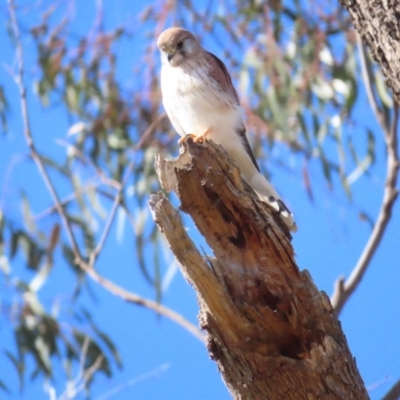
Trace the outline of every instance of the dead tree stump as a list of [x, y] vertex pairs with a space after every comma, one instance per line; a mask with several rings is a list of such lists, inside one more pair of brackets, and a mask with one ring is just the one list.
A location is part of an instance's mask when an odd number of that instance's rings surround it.
[[165, 160], [157, 155], [156, 168], [163, 189], [175, 192], [181, 203], [180, 210], [188, 213], [214, 253], [214, 257], [203, 257], [184, 229], [178, 212], [161, 192], [152, 196], [149, 202], [154, 218], [167, 240], [186, 278], [196, 290], [200, 308], [199, 320], [201, 326], [207, 333], [208, 350], [211, 358], [216, 361], [225, 383], [235, 399], [341, 399], [368, 399], [367, 393], [338, 320], [325, 293], [317, 290], [307, 270], [301, 272], [295, 262], [289, 232], [276, 214], [244, 183], [236, 166], [221, 147], [211, 142], [199, 146], [189, 139], [183, 146], [183, 151], [177, 159]]

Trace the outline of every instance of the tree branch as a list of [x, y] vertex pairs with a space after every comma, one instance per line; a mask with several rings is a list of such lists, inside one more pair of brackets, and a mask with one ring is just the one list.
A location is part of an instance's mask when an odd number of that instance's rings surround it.
[[166, 317], [181, 326], [201, 341], [204, 342], [205, 338], [202, 332], [197, 327], [187, 320], [180, 314], [173, 310], [161, 304], [129, 291], [108, 280], [102, 276], [93, 268], [92, 268], [86, 263], [81, 261], [80, 266], [90, 277], [94, 281], [110, 292], [126, 301], [146, 308]]
[[90, 267], [94, 267], [94, 263], [96, 259], [102, 250], [110, 231], [113, 222], [115, 218], [116, 212], [122, 200], [122, 193], [129, 178], [133, 170], [135, 163], [135, 158], [133, 158], [129, 165], [124, 178], [122, 182], [121, 182], [114, 199], [114, 202], [107, 221], [100, 239], [96, 247], [91, 253], [89, 257], [90, 262], [89, 263]]
[[142, 149], [149, 140], [151, 136], [154, 132], [156, 128], [162, 121], [166, 119], [166, 113], [163, 113], [155, 120], [149, 125], [145, 132], [141, 135], [139, 140], [137, 144], [135, 145], [134, 150], [138, 150]]
[[[109, 199], [114, 200], [114, 196], [110, 193], [97, 188], [103, 184], [101, 181], [93, 181], [95, 182], [90, 182], [84, 187], [80, 188], [64, 198], [59, 200], [63, 207], [75, 200], [79, 196], [80, 196], [93, 189], [97, 189], [100, 194]], [[34, 215], [33, 218], [36, 221], [40, 220], [58, 211], [54, 204], [38, 214]]]
[[400, 397], [400, 380], [398, 380], [392, 387], [389, 391], [382, 399], [383, 400], [398, 400]]
[[149, 203], [155, 220], [166, 238], [186, 278], [195, 288], [200, 306], [199, 325], [208, 332], [207, 345], [210, 357], [216, 361], [228, 388], [235, 399], [289, 399], [321, 398], [366, 400], [368, 396], [338, 321], [327, 296], [317, 290], [307, 271], [300, 272], [295, 262], [289, 234], [278, 217], [241, 179], [239, 170], [221, 147], [211, 142], [200, 146], [189, 139], [184, 145], [184, 150], [176, 160], [156, 159], [156, 169], [163, 188], [175, 191], [181, 202], [179, 209], [189, 214], [216, 257], [203, 257], [190, 239], [177, 212], [163, 194], [152, 195]]
[[15, 38], [17, 57], [18, 71], [16, 76], [14, 77], [19, 90], [21, 108], [24, 130], [24, 135], [28, 145], [32, 159], [34, 160], [52, 197], [65, 229], [69, 240], [76, 258], [81, 258], [79, 247], [67, 217], [64, 211], [57, 193], [53, 184], [37, 150], [36, 150], [30, 126], [30, 121], [27, 103], [27, 92], [24, 83], [24, 58], [19, 28], [16, 18], [15, 9], [15, 5], [13, 0], [8, 0], [8, 8], [10, 16], [11, 26]]
[[373, 58], [380, 64], [383, 73], [386, 79], [387, 86], [392, 89], [393, 95], [397, 103], [400, 104], [400, 82], [399, 78], [400, 64], [400, 35], [399, 12], [399, 5], [398, 0], [372, 1], [359, 0], [339, 0], [343, 7], [347, 9], [351, 17], [355, 28], [365, 44], [369, 46]]
[[378, 105], [372, 86], [372, 78], [370, 69], [368, 67], [368, 62], [367, 58], [366, 49], [363, 43], [360, 35], [356, 31], [356, 37], [358, 50], [360, 59], [361, 71], [362, 76], [366, 91], [367, 95], [368, 101], [377, 121], [380, 125], [383, 131], [387, 131], [388, 127], [386, 123], [382, 112]]
[[[15, 12], [15, 5], [13, 0], [8, 0], [8, 6], [11, 22], [11, 26], [15, 39], [17, 54], [17, 58], [18, 70], [15, 78], [19, 91], [24, 130], [24, 134], [32, 158], [35, 162], [44, 181], [52, 197], [56, 209], [61, 219], [73, 252], [75, 257], [75, 263], [95, 281], [112, 293], [122, 298], [127, 301], [154, 311], [168, 318], [181, 326], [191, 333], [200, 340], [204, 342], [204, 336], [197, 328], [178, 313], [156, 302], [144, 298], [134, 293], [129, 292], [110, 281], [104, 278], [92, 268], [93, 264], [86, 263], [82, 257], [74, 234], [70, 223], [65, 212], [60, 199], [47, 171], [35, 146], [31, 130], [26, 94], [27, 94], [26, 88], [23, 83], [24, 79], [24, 61], [23, 52], [19, 29]], [[121, 183], [115, 196], [113, 209], [106, 224], [99, 242], [92, 256], [92, 263], [103, 247], [116, 212], [124, 185]], [[147, 138], [158, 123], [160, 123], [165, 116], [161, 116], [156, 122], [149, 127], [148, 132], [145, 136]], [[130, 173], [133, 167], [133, 160], [128, 169], [125, 181]]]
[[99, 355], [96, 359], [91, 366], [85, 369], [85, 364], [87, 353], [90, 343], [90, 338], [86, 336], [82, 347], [82, 351], [80, 357], [80, 369], [76, 377], [70, 382], [68, 382], [67, 387], [58, 399], [59, 400], [68, 400], [76, 398], [79, 393], [87, 389], [88, 383], [92, 378], [95, 372], [100, 368], [103, 361], [104, 357], [103, 355]]
[[379, 214], [377, 220], [366, 245], [356, 265], [346, 283], [343, 277], [339, 278], [335, 285], [335, 289], [331, 299], [333, 307], [339, 315], [347, 301], [357, 288], [361, 281], [382, 239], [392, 215], [392, 210], [398, 195], [398, 190], [396, 189], [398, 177], [399, 163], [397, 136], [399, 113], [399, 108], [397, 103], [394, 108], [394, 113], [392, 126], [390, 130], [385, 133], [385, 139], [387, 151], [387, 173], [383, 198]]
[[95, 398], [95, 400], [106, 400], [112, 397], [116, 398], [114, 396], [131, 386], [133, 386], [138, 383], [153, 377], [160, 377], [161, 373], [167, 370], [170, 366], [166, 363], [154, 369], [135, 378], [129, 380], [124, 383], [113, 388], [100, 396]]

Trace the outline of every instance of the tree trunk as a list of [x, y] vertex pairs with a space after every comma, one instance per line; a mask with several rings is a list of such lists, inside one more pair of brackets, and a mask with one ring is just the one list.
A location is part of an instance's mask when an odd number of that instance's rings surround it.
[[180, 264], [182, 272], [196, 290], [200, 307], [200, 326], [206, 331], [209, 355], [215, 360], [228, 388], [235, 399], [367, 399], [368, 396], [338, 320], [325, 293], [318, 291], [307, 270], [300, 272], [295, 262], [289, 233], [282, 222], [267, 205], [260, 201], [254, 192], [241, 179], [239, 170], [221, 147], [209, 141], [206, 145], [195, 144], [190, 139], [184, 143], [183, 153], [176, 160], [164, 160], [159, 155], [156, 159], [156, 167], [163, 189], [176, 192], [181, 203], [180, 210], [189, 214], [212, 250], [215, 258], [200, 255], [183, 226], [179, 214], [163, 194], [152, 195], [149, 202], [154, 218]]
[[356, 30], [359, 33], [365, 44], [369, 46], [373, 58], [379, 63], [386, 78], [386, 83], [392, 90], [397, 103], [400, 104], [400, 4], [399, 0], [340, 0], [340, 2], [349, 12]]

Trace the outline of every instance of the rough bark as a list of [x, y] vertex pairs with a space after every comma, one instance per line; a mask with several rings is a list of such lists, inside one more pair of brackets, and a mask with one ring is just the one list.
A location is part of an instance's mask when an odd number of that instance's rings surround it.
[[295, 262], [289, 234], [281, 222], [241, 179], [239, 171], [221, 147], [210, 142], [201, 146], [188, 139], [179, 158], [174, 160], [164, 160], [159, 155], [156, 159], [156, 167], [163, 189], [176, 192], [181, 203], [180, 210], [189, 214], [214, 253], [214, 258], [202, 256], [184, 229], [178, 212], [161, 192], [152, 196], [149, 202], [154, 218], [180, 264], [182, 272], [197, 292], [200, 308], [200, 327], [206, 331], [209, 355], [215, 360], [228, 388], [235, 399], [368, 399], [367, 394], [339, 322], [325, 293], [318, 291], [307, 271], [300, 271]]
[[396, 100], [400, 105], [400, 2], [397, 0], [340, 0], [340, 2], [349, 12], [353, 21], [355, 28], [360, 35], [364, 43], [368, 45], [371, 51], [373, 58], [379, 63], [386, 78], [386, 83], [392, 90]]

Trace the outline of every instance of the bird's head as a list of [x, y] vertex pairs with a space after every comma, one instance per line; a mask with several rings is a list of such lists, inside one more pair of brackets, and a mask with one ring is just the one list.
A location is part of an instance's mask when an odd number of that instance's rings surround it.
[[160, 35], [157, 41], [157, 45], [161, 53], [162, 64], [169, 64], [173, 66], [179, 66], [184, 62], [186, 58], [197, 53], [201, 49], [200, 45], [192, 33], [182, 28], [174, 27], [166, 30]]

